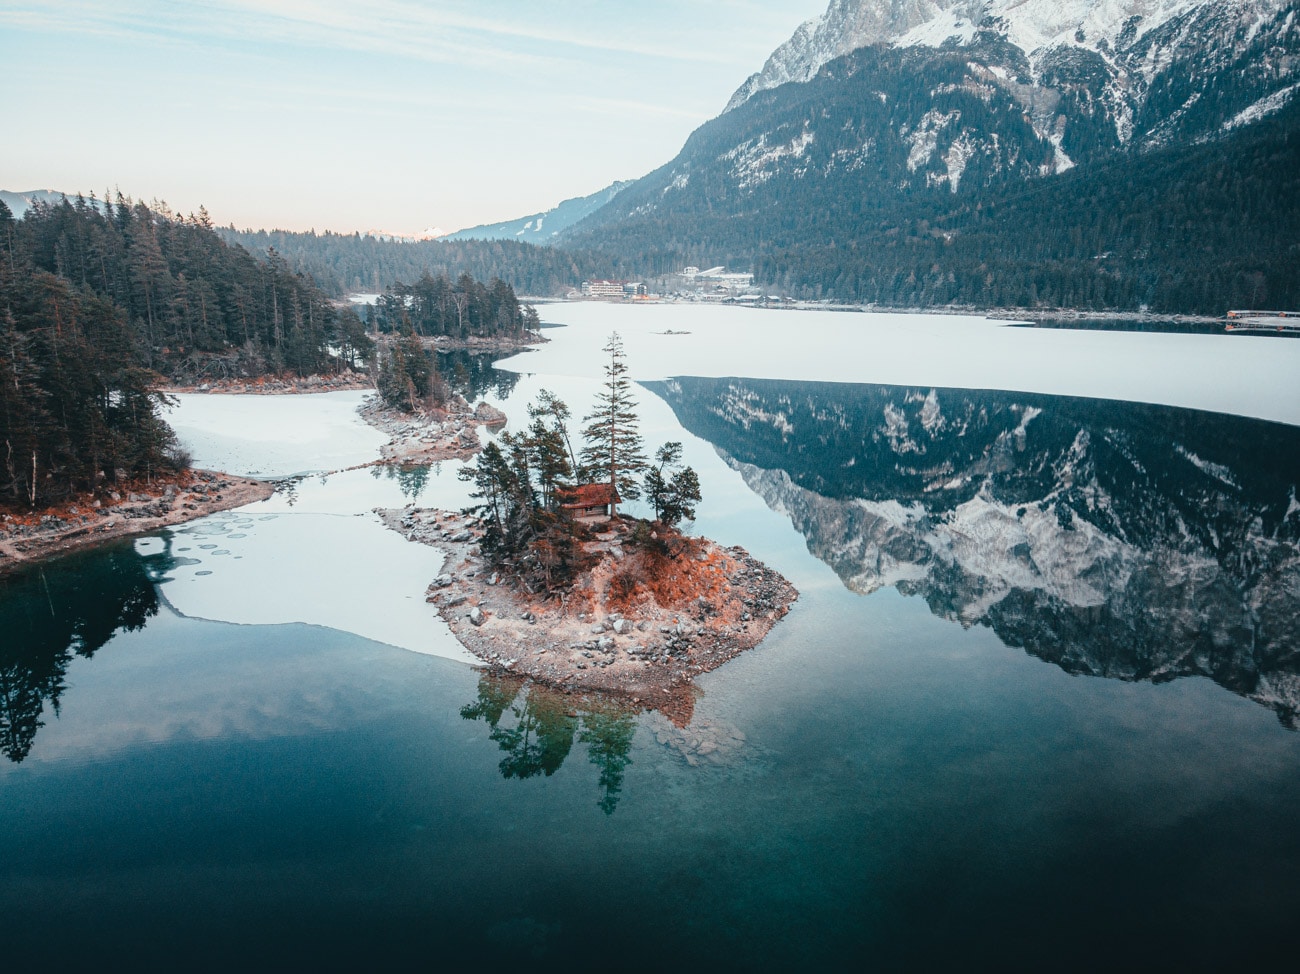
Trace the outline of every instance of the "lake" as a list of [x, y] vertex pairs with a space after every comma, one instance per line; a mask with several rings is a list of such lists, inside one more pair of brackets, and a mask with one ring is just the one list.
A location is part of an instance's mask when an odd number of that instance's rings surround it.
[[561, 696], [476, 669], [423, 597], [442, 557], [381, 527], [373, 507], [466, 505], [455, 465], [328, 472], [373, 458], [377, 437], [353, 417], [360, 393], [284, 398], [185, 397], [171, 419], [200, 464], [292, 480], [271, 500], [0, 579], [0, 932], [12, 969], [125, 962], [137, 967], [662, 969], [1221, 968], [1276, 962], [1290, 954], [1300, 867], [1300, 342], [1262, 337], [1021, 329], [973, 318], [574, 304], [543, 306], [549, 344], [496, 363], [462, 355], [443, 362], [454, 383], [502, 408], [517, 429], [540, 388], [556, 391], [581, 418], [599, 387], [602, 344], [613, 329], [625, 338], [647, 444], [679, 439], [703, 486], [695, 532], [745, 548], [793, 581], [801, 598], [761, 647], [698, 679], [689, 724], [592, 696]]

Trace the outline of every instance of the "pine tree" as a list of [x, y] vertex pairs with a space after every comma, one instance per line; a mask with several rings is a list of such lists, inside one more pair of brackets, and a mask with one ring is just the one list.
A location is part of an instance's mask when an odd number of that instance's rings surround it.
[[698, 476], [690, 466], [680, 467], [683, 445], [679, 442], [667, 442], [656, 453], [656, 464], [649, 467], [645, 476], [646, 496], [654, 509], [656, 518], [673, 526], [682, 520], [693, 520], [695, 516], [695, 503], [701, 500], [700, 486]]
[[593, 480], [607, 480], [623, 499], [636, 500], [640, 495], [640, 486], [635, 477], [648, 466], [638, 428], [639, 422], [631, 392], [631, 385], [620, 336], [615, 331], [603, 349], [609, 356], [609, 362], [605, 367], [604, 390], [598, 394], [596, 408], [583, 420], [588, 424], [582, 431], [586, 445], [581, 453], [584, 471]]

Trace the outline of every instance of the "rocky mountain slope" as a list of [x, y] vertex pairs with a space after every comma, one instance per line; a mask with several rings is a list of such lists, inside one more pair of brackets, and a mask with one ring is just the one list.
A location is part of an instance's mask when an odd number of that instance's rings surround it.
[[[1007, 250], [1017, 228], [999, 229], [994, 238], [954, 264], [944, 248], [982, 226], [989, 209], [1103, 170], [1110, 185], [1156, 180], [1156, 186], [1110, 202], [1134, 217], [1068, 257], [1086, 261], [1109, 253], [1124, 264], [1103, 274], [1073, 268], [1075, 279], [1141, 274], [1151, 246], [1161, 239], [1160, 214], [1174, 211], [1219, 263], [1243, 253], [1260, 255], [1250, 272], [1285, 281], [1300, 255], [1277, 251], [1270, 239], [1251, 240], [1253, 222], [1228, 235], [1218, 222], [1240, 204], [1189, 197], [1223, 183], [1220, 174], [1267, 131], [1269, 161], [1237, 175], [1227, 195], [1261, 211], [1294, 206], [1285, 186], [1296, 125], [1295, 92], [1300, 86], [1300, 4], [1278, 0], [1111, 0], [953, 2], [949, 0], [834, 0], [823, 18], [805, 25], [735, 94], [726, 112], [694, 132], [675, 159], [634, 184], [564, 237], [567, 246], [592, 246], [649, 260], [732, 264], [801, 296], [918, 304], [983, 303], [968, 285], [919, 293], [901, 285], [937, 262], [944, 276], [988, 274], [980, 263]], [[1036, 263], [1074, 245], [1071, 232], [1097, 218], [1087, 197], [1068, 191], [1043, 203], [1048, 221], [1033, 230], [1059, 246]], [[1102, 296], [1089, 306], [1150, 305], [1149, 283], [1171, 270], [1162, 266], [1123, 295]], [[1042, 300], [1042, 281], [1020, 289], [1027, 304]], [[888, 266], [889, 281], [859, 280], [880, 265]], [[1087, 280], [1071, 290], [1093, 290]]]
[[711, 441], [753, 490], [805, 535], [810, 552], [830, 566], [851, 590], [866, 594], [887, 586], [924, 599], [934, 613], [964, 625], [988, 625], [1006, 642], [1076, 673], [1129, 680], [1164, 680], [1200, 674], [1272, 708], [1292, 727], [1300, 714], [1300, 471], [1300, 432], [1290, 427], [1166, 407], [1017, 394], [725, 379], [681, 379], [653, 385], [689, 430]]
[[[790, 82], [806, 82], [834, 59], [868, 46], [902, 49], [946, 49], [971, 53], [971, 83], [987, 83], [1011, 92], [1045, 139], [1061, 138], [1084, 117], [1104, 121], [1115, 144], [1169, 140], [1244, 121], [1280, 107], [1293, 94], [1298, 71], [1294, 56], [1295, 4], [1279, 0], [932, 0], [880, 3], [875, 0], [833, 0], [823, 17], [805, 24], [734, 95], [726, 110], [737, 108], [756, 93]], [[1069, 164], [1069, 155], [1056, 158], [1057, 167]]]

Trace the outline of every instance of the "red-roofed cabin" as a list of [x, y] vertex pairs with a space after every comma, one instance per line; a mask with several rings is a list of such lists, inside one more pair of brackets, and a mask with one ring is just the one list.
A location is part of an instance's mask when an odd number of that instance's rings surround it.
[[621, 499], [613, 485], [608, 483], [585, 484], [563, 489], [557, 493], [561, 508], [575, 520], [584, 521], [594, 521], [607, 520], [612, 517], [614, 505], [621, 503]]

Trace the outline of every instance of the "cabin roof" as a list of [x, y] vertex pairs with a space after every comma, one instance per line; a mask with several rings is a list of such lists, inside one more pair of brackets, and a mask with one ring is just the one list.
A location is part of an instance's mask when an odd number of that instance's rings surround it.
[[558, 496], [563, 508], [585, 508], [621, 503], [621, 499], [613, 485], [608, 483], [598, 483], [596, 484], [582, 484], [560, 489]]

